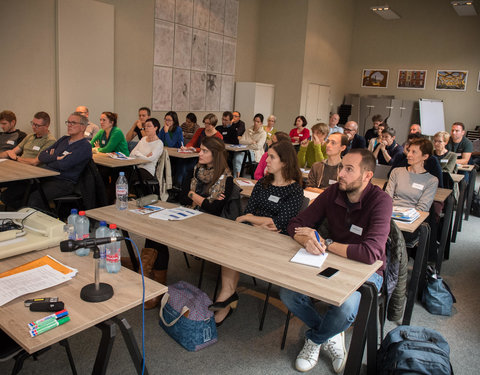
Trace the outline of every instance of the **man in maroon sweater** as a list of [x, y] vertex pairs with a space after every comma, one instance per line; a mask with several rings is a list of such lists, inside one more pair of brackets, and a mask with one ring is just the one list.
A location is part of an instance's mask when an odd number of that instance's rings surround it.
[[[363, 149], [353, 149], [343, 158], [338, 176], [338, 183], [331, 186], [323, 193], [306, 209], [289, 222], [288, 233], [309, 252], [318, 255], [327, 251], [337, 255], [369, 264], [381, 259], [385, 264], [369, 279], [380, 289], [386, 260], [385, 247], [390, 228], [390, 220], [392, 212], [392, 199], [379, 188], [370, 183], [375, 167], [375, 158], [370, 151]], [[320, 350], [323, 349], [331, 358], [334, 369], [337, 373], [343, 371], [346, 361], [346, 353], [344, 339], [344, 332], [353, 322], [356, 316], [360, 300], [360, 292], [355, 292], [340, 307], [330, 306], [325, 314], [321, 314], [316, 311], [309, 297], [286, 289], [281, 289], [280, 296], [285, 305], [310, 328], [306, 333], [305, 345], [296, 360], [296, 369], [305, 373], [316, 365]], [[314, 229], [320, 225], [324, 219], [328, 219], [329, 238], [317, 240]]]

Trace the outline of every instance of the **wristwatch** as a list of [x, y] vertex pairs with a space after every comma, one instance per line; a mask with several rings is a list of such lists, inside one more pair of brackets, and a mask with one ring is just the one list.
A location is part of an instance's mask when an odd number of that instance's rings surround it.
[[326, 247], [326, 249], [327, 251], [329, 247], [334, 241], [332, 239], [326, 238], [328, 239], [325, 239], [324, 243]]
[[191, 200], [193, 198], [193, 194], [195, 193], [191, 192], [188, 194], [188, 196]]

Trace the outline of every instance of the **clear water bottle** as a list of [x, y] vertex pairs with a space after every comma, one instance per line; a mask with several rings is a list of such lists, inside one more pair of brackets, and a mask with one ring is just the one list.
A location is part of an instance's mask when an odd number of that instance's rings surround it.
[[[79, 213], [79, 217], [76, 219], [75, 224], [76, 239], [81, 240], [88, 239], [90, 235], [89, 232], [89, 220], [85, 215], [85, 211], [80, 211]], [[89, 248], [80, 248], [75, 251], [78, 256], [85, 256], [89, 254], [90, 250]]]
[[[105, 221], [101, 221], [99, 226], [96, 230], [95, 234], [95, 238], [101, 238], [110, 237], [110, 231]], [[100, 259], [99, 264], [100, 268], [105, 268], [106, 266], [106, 246], [108, 245], [98, 245], [98, 246], [100, 253]]]
[[122, 210], [126, 209], [128, 206], [128, 182], [124, 174], [124, 172], [120, 172], [118, 178], [116, 182], [116, 205], [117, 209]]
[[67, 220], [67, 229], [68, 239], [71, 240], [76, 240], [75, 225], [75, 223], [79, 216], [78, 213], [77, 209], [71, 209], [71, 213], [68, 217]]
[[[107, 272], [112, 273], [118, 273], [121, 268], [121, 250], [120, 241], [115, 241], [117, 242], [110, 243], [106, 245], [106, 266]], [[116, 224], [110, 224], [110, 237], [121, 237], [121, 233], [117, 229]]]

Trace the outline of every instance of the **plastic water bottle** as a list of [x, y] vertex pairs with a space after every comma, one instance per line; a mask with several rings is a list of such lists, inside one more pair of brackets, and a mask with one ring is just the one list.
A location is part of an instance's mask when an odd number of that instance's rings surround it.
[[[79, 213], [79, 217], [76, 219], [75, 224], [75, 228], [76, 236], [77, 240], [81, 240], [88, 239], [90, 235], [89, 234], [89, 220], [85, 215], [85, 211], [80, 211]], [[78, 256], [85, 256], [89, 254], [90, 250], [89, 248], [80, 248], [75, 251]]]
[[[71, 209], [71, 213], [68, 217], [67, 219], [68, 231], [68, 239], [71, 240], [76, 240], [75, 223], [79, 216], [78, 213], [77, 209]], [[73, 231], [72, 229], [73, 226]]]
[[116, 205], [117, 209], [122, 210], [126, 209], [128, 206], [128, 182], [124, 174], [124, 172], [120, 172], [118, 178], [116, 182]]
[[[106, 245], [106, 266], [107, 272], [112, 273], [118, 273], [121, 268], [121, 250], [120, 241], [115, 241], [117, 242], [110, 243]], [[117, 229], [116, 224], [110, 224], [110, 237], [121, 237], [121, 233]]]
[[[95, 234], [95, 238], [101, 238], [110, 237], [110, 231], [105, 221], [101, 221], [99, 226], [96, 230]], [[106, 246], [108, 245], [98, 245], [98, 246], [100, 253], [100, 260], [99, 264], [100, 268], [105, 268], [106, 266]]]

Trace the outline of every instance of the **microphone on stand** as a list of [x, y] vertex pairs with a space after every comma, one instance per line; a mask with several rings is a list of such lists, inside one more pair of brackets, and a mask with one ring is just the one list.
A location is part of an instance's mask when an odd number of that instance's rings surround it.
[[95, 246], [107, 244], [119, 241], [125, 240], [125, 237], [107, 237], [103, 238], [94, 238], [82, 240], [66, 240], [60, 242], [60, 248], [62, 252], [71, 252], [76, 250], [80, 248], [94, 248]]

